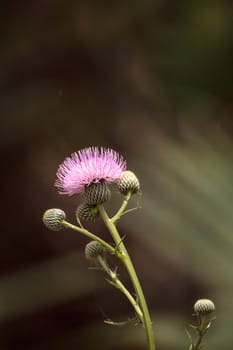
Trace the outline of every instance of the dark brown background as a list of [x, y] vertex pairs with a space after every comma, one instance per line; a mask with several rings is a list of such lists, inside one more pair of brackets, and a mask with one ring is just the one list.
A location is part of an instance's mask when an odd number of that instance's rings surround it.
[[[142, 195], [140, 202], [142, 209], [123, 218], [119, 226], [122, 233], [127, 233], [126, 242], [140, 276], [152, 315], [159, 350], [187, 349], [189, 344], [184, 330], [192, 320], [192, 305], [198, 297], [210, 297], [216, 302], [217, 320], [210, 332], [207, 342], [208, 348], [229, 350], [233, 347], [232, 258], [233, 239], [232, 198], [232, 154], [232, 56], [233, 50], [232, 29], [232, 1], [226, 1], [104, 1], [3, 1], [1, 5], [0, 22], [1, 48], [0, 61], [1, 169], [2, 182], [1, 191], [0, 294], [0, 350], [91, 349], [146, 349], [143, 330], [134, 327], [112, 328], [103, 324], [104, 318], [109, 317], [116, 321], [126, 319], [133, 314], [123, 296], [108, 285], [100, 273], [89, 270], [83, 252], [87, 239], [68, 230], [56, 233], [48, 231], [40, 219], [47, 208], [58, 207], [65, 210], [70, 221], [75, 222], [74, 212], [81, 198], [60, 196], [53, 185], [57, 168], [64, 158], [74, 151], [87, 146], [98, 145], [111, 147], [120, 152], [128, 162], [128, 167], [136, 172], [141, 181]], [[108, 238], [105, 227], [99, 222], [88, 227]], [[111, 213], [121, 200], [113, 189], [113, 200], [109, 204]], [[122, 269], [121, 276], [128, 283], [127, 277]], [[138, 205], [136, 197], [131, 205]]]

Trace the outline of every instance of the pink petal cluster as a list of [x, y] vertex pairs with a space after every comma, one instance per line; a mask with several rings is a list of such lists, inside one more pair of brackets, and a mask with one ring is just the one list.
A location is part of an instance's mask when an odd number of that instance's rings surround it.
[[59, 167], [57, 173], [57, 178], [54, 185], [59, 189], [59, 193], [71, 195], [83, 192], [88, 185], [95, 182], [105, 181], [107, 183], [113, 183], [118, 181], [122, 174], [126, 169], [126, 163], [120, 155], [116, 151], [107, 148], [89, 147], [74, 153], [69, 158], [68, 156]]

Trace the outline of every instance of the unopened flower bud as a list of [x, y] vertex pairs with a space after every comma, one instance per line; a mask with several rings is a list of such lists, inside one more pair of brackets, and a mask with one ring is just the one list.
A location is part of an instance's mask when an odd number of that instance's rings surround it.
[[95, 205], [103, 203], [107, 201], [111, 198], [111, 193], [109, 188], [107, 184], [103, 182], [96, 182], [86, 186], [85, 191], [85, 196], [86, 200], [89, 205]]
[[105, 248], [98, 242], [96, 241], [92, 241], [88, 243], [85, 248], [85, 255], [87, 259], [95, 259], [99, 256], [103, 256], [105, 252]]
[[117, 184], [118, 188], [121, 193], [125, 195], [129, 192], [130, 192], [133, 194], [137, 193], [138, 192], [140, 188], [140, 184], [138, 179], [134, 173], [131, 171], [127, 170], [125, 171], [124, 171], [120, 179]]
[[87, 221], [95, 221], [98, 216], [99, 216], [99, 212], [98, 207], [94, 205], [90, 205], [86, 203], [83, 203], [78, 207], [76, 211], [76, 215], [77, 219], [81, 219]]
[[198, 314], [203, 315], [208, 314], [214, 311], [215, 310], [215, 306], [213, 302], [211, 300], [207, 299], [198, 299], [194, 305], [194, 311]]
[[50, 229], [50, 230], [57, 231], [61, 230], [63, 228], [62, 221], [65, 220], [66, 216], [65, 212], [63, 210], [55, 208], [51, 209], [46, 210], [43, 216], [43, 221], [46, 227]]

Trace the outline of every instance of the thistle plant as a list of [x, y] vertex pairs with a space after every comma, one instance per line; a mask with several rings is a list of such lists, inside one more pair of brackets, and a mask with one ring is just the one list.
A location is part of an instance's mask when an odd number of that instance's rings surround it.
[[[210, 327], [212, 322], [215, 318], [212, 313], [215, 311], [215, 306], [212, 300], [206, 299], [198, 299], [194, 305], [194, 310], [195, 314], [194, 315], [196, 318], [196, 324], [194, 325], [190, 325], [190, 330], [187, 330], [187, 334], [189, 338], [191, 343], [189, 349], [190, 350], [199, 350], [202, 348], [203, 344], [203, 340], [204, 336], [207, 332]], [[195, 332], [194, 336], [191, 334]]]
[[[148, 345], [148, 349], [155, 350], [155, 345], [151, 319], [141, 285], [123, 239], [117, 228], [117, 223], [121, 217], [127, 212], [126, 207], [132, 195], [137, 193], [140, 189], [139, 181], [134, 173], [126, 169], [126, 163], [118, 153], [111, 149], [91, 147], [72, 154], [58, 168], [55, 184], [61, 194], [66, 194], [70, 196], [76, 194], [82, 194], [84, 201], [76, 210], [76, 216], [78, 225], [74, 225], [67, 221], [65, 214], [61, 209], [49, 209], [44, 213], [43, 220], [46, 226], [52, 230], [59, 230], [63, 227], [69, 228], [85, 235], [92, 240], [87, 245], [85, 251], [86, 258], [94, 260], [98, 263], [101, 269], [107, 274], [109, 283], [114, 287], [121, 291], [132, 305], [135, 315], [132, 319], [136, 324], [140, 323], [145, 329]], [[110, 243], [86, 229], [83, 225], [83, 221], [95, 221], [100, 215], [111, 236], [112, 242]], [[129, 291], [121, 280], [115, 268], [109, 266], [107, 254], [113, 254], [120, 260], [127, 270], [132, 283], [132, 291]], [[105, 208], [104, 203], [110, 200], [111, 196], [110, 185], [115, 183], [119, 191], [123, 196], [123, 200], [121, 205], [117, 212], [110, 218]], [[117, 323], [107, 320], [106, 323], [117, 324]]]
[[[121, 217], [135, 209], [127, 209], [127, 206], [132, 196], [140, 192], [140, 184], [136, 175], [131, 171], [126, 169], [126, 163], [122, 157], [118, 153], [111, 149], [91, 147], [77, 152], [66, 158], [57, 171], [55, 184], [60, 194], [73, 195], [80, 194], [84, 201], [76, 208], [75, 214], [77, 221], [77, 225], [72, 224], [66, 220], [66, 215], [64, 211], [56, 208], [47, 210], [43, 216], [43, 221], [47, 228], [57, 232], [63, 228], [68, 228], [86, 236], [90, 240], [85, 249], [85, 257], [89, 260], [95, 261], [96, 265], [107, 275], [107, 280], [112, 286], [120, 291], [128, 300], [132, 307], [133, 311], [132, 317], [124, 322], [114, 322], [108, 319], [105, 323], [113, 325], [122, 325], [133, 322], [136, 325], [141, 325], [145, 330], [148, 350], [156, 350], [151, 318], [143, 291], [140, 282], [125, 244], [124, 237], [118, 231], [117, 224]], [[209, 310], [214, 308], [209, 301], [202, 305], [200, 301], [195, 305], [195, 311], [198, 321], [198, 325], [191, 328], [197, 332], [197, 339], [193, 342], [191, 333], [187, 331], [191, 344], [188, 350], [199, 350], [202, 339], [207, 330], [210, 325], [212, 319], [209, 319]], [[111, 199], [111, 191], [110, 186], [114, 183], [123, 198], [120, 206], [113, 216], [109, 216], [105, 208], [105, 203]], [[97, 234], [85, 228], [85, 221], [89, 221], [93, 222], [100, 217], [110, 233], [109, 241], [103, 239]], [[119, 259], [126, 269], [132, 284], [130, 291], [121, 280], [117, 268], [110, 266], [108, 259], [109, 253]]]

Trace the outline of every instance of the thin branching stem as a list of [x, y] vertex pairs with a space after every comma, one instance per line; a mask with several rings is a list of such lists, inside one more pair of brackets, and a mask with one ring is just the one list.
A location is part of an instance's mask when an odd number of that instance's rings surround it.
[[116, 272], [111, 269], [107, 262], [102, 256], [98, 256], [98, 260], [103, 269], [108, 275], [111, 279], [111, 284], [122, 292], [126, 297], [132, 305], [140, 321], [143, 323], [143, 315], [140, 307], [135, 299], [128, 290], [125, 286], [120, 280]]
[[99, 237], [91, 232], [81, 227], [79, 227], [70, 223], [65, 220], [63, 220], [62, 223], [63, 226], [71, 229], [77, 232], [81, 233], [90, 238], [93, 240], [97, 241], [109, 251], [110, 253], [115, 254], [116, 254], [116, 249], [109, 244], [104, 240]]
[[125, 197], [123, 201], [121, 206], [117, 212], [111, 219], [112, 223], [116, 223], [120, 218], [123, 214], [131, 197], [131, 192], [128, 192], [128, 193]]
[[188, 336], [191, 342], [191, 344], [189, 348], [189, 350], [199, 350], [202, 348], [202, 344], [203, 338], [206, 333], [210, 327], [212, 322], [215, 318], [209, 316], [211, 315], [208, 314], [197, 314], [196, 317], [197, 315], [198, 324], [194, 326], [195, 325], [190, 325], [190, 328], [194, 329], [196, 333], [196, 336], [195, 341], [192, 341], [192, 339], [191, 335], [189, 331], [187, 331]]
[[205, 315], [202, 315], [199, 320], [199, 324], [197, 328], [196, 329], [197, 333], [197, 337], [195, 342], [196, 343], [192, 344], [192, 350], [200, 350], [202, 341], [205, 334], [208, 328], [207, 327], [207, 319]]
[[156, 350], [153, 333], [152, 324], [149, 312], [147, 305], [142, 288], [130, 257], [126, 248], [112, 219], [111, 220], [102, 204], [98, 206], [100, 214], [112, 237], [121, 254], [117, 256], [121, 259], [121, 260], [125, 266], [128, 272], [136, 293], [138, 300], [140, 306], [142, 311], [143, 317], [143, 324], [145, 328], [147, 339], [148, 346], [148, 350]]

